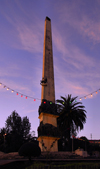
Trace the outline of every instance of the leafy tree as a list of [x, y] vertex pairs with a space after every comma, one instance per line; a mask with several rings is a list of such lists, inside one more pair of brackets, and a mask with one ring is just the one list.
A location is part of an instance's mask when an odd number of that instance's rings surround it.
[[[21, 118], [16, 111], [13, 111], [11, 115], [9, 116], [8, 117], [6, 121], [5, 128], [2, 128], [0, 133], [2, 137], [3, 142], [7, 148], [6, 149], [7, 152], [14, 151], [18, 151], [18, 150], [22, 144], [31, 139], [30, 133], [29, 135], [31, 125], [28, 118], [26, 117], [28, 116]], [[4, 142], [4, 138], [3, 136], [6, 132], [5, 143]]]
[[85, 136], [81, 136], [80, 139], [81, 139], [88, 142], [88, 140]]
[[37, 144], [30, 142], [28, 143], [26, 143], [21, 146], [19, 150], [20, 151], [18, 151], [20, 156], [28, 157], [30, 162], [31, 162], [31, 157], [34, 156], [32, 157], [37, 157], [41, 154], [41, 150], [39, 146]]
[[20, 135], [20, 134], [24, 137], [26, 138], [28, 135], [30, 130], [31, 124], [29, 122], [29, 118], [28, 120], [27, 116], [22, 119], [21, 118], [16, 111], [13, 111], [11, 115], [9, 116], [8, 117], [6, 121], [6, 129], [7, 133], [14, 133], [12, 134], [16, 133]]
[[5, 129], [4, 127], [0, 129], [1, 136], [2, 134], [3, 136], [6, 132], [6, 127]]
[[1, 145], [4, 141], [4, 134], [6, 133], [6, 129], [3, 127], [4, 128], [0, 129], [0, 143]]
[[61, 100], [57, 100], [57, 102], [60, 104], [57, 104], [57, 110], [59, 114], [59, 116], [57, 120], [59, 129], [62, 137], [64, 136], [64, 137], [68, 139], [68, 143], [70, 139], [72, 135], [72, 134], [76, 135], [78, 131], [83, 129], [83, 125], [86, 121], [86, 110], [83, 108], [85, 108], [82, 104], [81, 102], [76, 102], [77, 97], [72, 98], [71, 95], [68, 95], [68, 97], [62, 97], [61, 95]]
[[84, 150], [89, 151], [90, 144], [88, 139], [84, 136], [81, 136], [80, 138], [82, 141], [84, 146]]

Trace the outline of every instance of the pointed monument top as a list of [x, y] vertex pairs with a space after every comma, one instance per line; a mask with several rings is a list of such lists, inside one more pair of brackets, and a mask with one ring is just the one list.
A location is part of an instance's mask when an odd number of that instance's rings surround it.
[[47, 17], [45, 19], [44, 35], [44, 40], [43, 55], [43, 64], [42, 79], [40, 84], [42, 85], [41, 99], [41, 103], [43, 99], [45, 99], [49, 101], [53, 101], [51, 102], [55, 103], [55, 92], [54, 79], [54, 75], [53, 60], [52, 42], [52, 38], [51, 23], [51, 19]]
[[50, 18], [46, 16], [46, 17], [45, 21], [46, 20], [52, 21], [51, 20]]

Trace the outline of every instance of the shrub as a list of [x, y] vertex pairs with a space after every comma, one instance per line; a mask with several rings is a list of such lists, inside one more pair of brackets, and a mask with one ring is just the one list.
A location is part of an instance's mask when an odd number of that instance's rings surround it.
[[32, 157], [37, 157], [41, 154], [41, 150], [39, 146], [37, 144], [30, 142], [23, 144], [20, 148], [18, 152], [20, 156], [28, 157], [30, 162], [31, 162], [31, 157], [34, 156]]

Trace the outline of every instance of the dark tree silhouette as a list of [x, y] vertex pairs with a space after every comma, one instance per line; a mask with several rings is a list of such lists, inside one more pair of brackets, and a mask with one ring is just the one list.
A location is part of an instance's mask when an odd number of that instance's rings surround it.
[[59, 129], [62, 137], [64, 137], [68, 139], [68, 141], [69, 141], [73, 133], [75, 136], [77, 132], [78, 131], [83, 129], [83, 125], [86, 121], [86, 110], [83, 108], [85, 108], [82, 104], [81, 102], [76, 102], [77, 97], [72, 98], [71, 95], [68, 95], [68, 97], [62, 97], [61, 95], [61, 100], [56, 100], [58, 104], [57, 105], [57, 110], [59, 114], [59, 116], [57, 120]]
[[26, 117], [28, 116], [21, 118], [16, 111], [13, 111], [11, 115], [9, 116], [8, 117], [6, 121], [5, 128], [2, 128], [0, 133], [1, 133], [2, 136], [6, 133], [5, 140], [4, 137], [2, 137], [4, 139], [1, 139], [6, 141], [4, 142], [6, 143], [4, 143], [7, 148], [6, 149], [7, 152], [15, 151], [19, 151], [18, 150], [22, 144], [26, 142], [27, 140], [28, 142], [30, 138], [31, 140], [31, 135], [29, 134], [31, 125], [28, 118]]
[[30, 142], [28, 143], [26, 143], [21, 146], [19, 150], [20, 151], [18, 151], [20, 156], [28, 157], [30, 162], [31, 162], [31, 157], [34, 156], [32, 157], [37, 157], [41, 154], [41, 150], [39, 146], [37, 144]]
[[31, 125], [29, 122], [29, 118], [28, 120], [27, 116], [22, 119], [21, 118], [16, 111], [13, 111], [11, 115], [9, 116], [8, 117], [6, 121], [6, 129], [7, 133], [15, 133], [20, 134], [24, 137], [28, 137], [27, 136], [29, 133]]

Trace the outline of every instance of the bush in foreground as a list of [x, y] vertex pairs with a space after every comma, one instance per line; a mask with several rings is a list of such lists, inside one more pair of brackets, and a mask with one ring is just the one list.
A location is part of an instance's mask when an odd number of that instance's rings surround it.
[[30, 162], [31, 162], [31, 157], [34, 156], [32, 157], [37, 157], [41, 154], [41, 150], [39, 146], [34, 143], [30, 142], [28, 143], [26, 143], [21, 146], [18, 152], [20, 156], [28, 157]]

